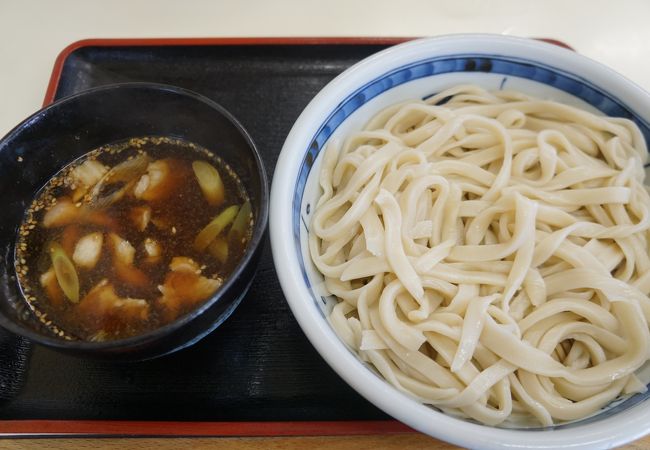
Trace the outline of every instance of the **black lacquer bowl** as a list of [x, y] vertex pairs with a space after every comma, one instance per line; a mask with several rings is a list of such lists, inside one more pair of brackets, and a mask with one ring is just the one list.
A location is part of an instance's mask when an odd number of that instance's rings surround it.
[[[0, 141], [0, 193], [2, 197], [2, 210], [0, 214], [0, 326], [40, 344], [77, 355], [120, 359], [146, 359], [169, 353], [193, 344], [219, 326], [239, 304], [251, 284], [260, 254], [268, 216], [268, 184], [261, 158], [249, 135], [230, 113], [213, 101], [191, 91], [167, 85], [143, 83], [124, 83], [92, 89], [63, 99], [39, 111], [21, 123]], [[167, 325], [142, 335], [126, 339], [95, 343], [59, 338], [39, 321], [28, 307], [19, 287], [14, 268], [14, 249], [17, 232], [25, 211], [41, 187], [63, 167], [84, 154], [100, 146], [134, 137], [165, 136], [182, 138], [217, 152], [236, 172], [246, 187], [251, 200], [254, 219], [253, 234], [244, 256], [231, 275], [215, 294], [198, 308]]]

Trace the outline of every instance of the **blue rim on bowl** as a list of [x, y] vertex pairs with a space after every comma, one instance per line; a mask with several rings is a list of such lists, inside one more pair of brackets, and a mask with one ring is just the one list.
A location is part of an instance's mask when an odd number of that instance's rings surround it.
[[[393, 389], [360, 361], [336, 336], [325, 319], [322, 305], [327, 301], [318, 294], [319, 278], [309, 273], [309, 255], [304, 251], [312, 203], [304, 194], [320, 152], [344, 122], [360, 109], [378, 97], [405, 84], [436, 76], [472, 73], [491, 74], [490, 87], [494, 89], [506, 86], [515, 80], [530, 80], [569, 94], [607, 115], [629, 118], [639, 126], [646, 140], [650, 143], [650, 114], [641, 114], [650, 104], [650, 95], [607, 67], [566, 49], [526, 39], [491, 35], [456, 35], [408, 42], [376, 54], [349, 69], [326, 86], [305, 109], [288, 136], [276, 167], [271, 198], [271, 235], [273, 254], [281, 284], [293, 312], [311, 342], [331, 366], [353, 387], [377, 406], [416, 429], [461, 445], [500, 448], [515, 445], [526, 448], [538, 448], [559, 445], [572, 445], [578, 448], [619, 444], [635, 439], [650, 430], [650, 425], [643, 423], [641, 411], [631, 409], [650, 398], [650, 393], [640, 394], [614, 403], [595, 416], [545, 429], [538, 428], [521, 430], [490, 427], [456, 419], [424, 406]], [[292, 231], [293, 245], [279, 242], [282, 229]], [[613, 419], [611, 426], [602, 427], [605, 418]], [[437, 91], [419, 92], [424, 99]], [[435, 415], [435, 423], [426, 422]]]

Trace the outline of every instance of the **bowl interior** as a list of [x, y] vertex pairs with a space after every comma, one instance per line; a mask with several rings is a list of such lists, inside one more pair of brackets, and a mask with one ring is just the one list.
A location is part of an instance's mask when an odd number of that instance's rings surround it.
[[[548, 45], [524, 40], [493, 36], [486, 37], [460, 36], [408, 43], [386, 51], [354, 67], [328, 85], [303, 113], [286, 142], [282, 151], [302, 160], [296, 164], [282, 161], [281, 170], [289, 170], [294, 178], [276, 190], [294, 193], [292, 208], [283, 218], [272, 217], [272, 240], [278, 223], [287, 220], [293, 229], [294, 243], [290, 257], [296, 263], [291, 269], [300, 281], [287, 289], [281, 273], [280, 279], [293, 311], [311, 341], [335, 370], [364, 396], [384, 410], [420, 430], [465, 445], [478, 445], [468, 436], [452, 436], [453, 431], [469, 431], [433, 409], [424, 406], [393, 389], [390, 394], [385, 390], [386, 382], [373, 380], [379, 378], [375, 370], [359, 360], [336, 336], [325, 320], [337, 300], [326, 293], [322, 277], [311, 261], [308, 245], [309, 228], [314, 207], [320, 195], [318, 176], [323, 151], [331, 141], [340, 141], [352, 131], [360, 130], [371, 117], [385, 107], [408, 99], [424, 99], [446, 88], [461, 84], [475, 84], [491, 90], [510, 89], [576, 106], [595, 113], [628, 118], [636, 122], [646, 139], [650, 143], [650, 114], [638, 105], [650, 104], [648, 94], [603, 66], [566, 50], [552, 48]], [[568, 434], [583, 425], [594, 425], [646, 401], [648, 394], [639, 394], [630, 398], [618, 400], [591, 417], [551, 427], [558, 442], [567, 442]], [[474, 424], [474, 430], [482, 434], [493, 433], [495, 447], [516, 438], [516, 432]], [[532, 421], [502, 424], [502, 428], [526, 428], [527, 434], [518, 436], [532, 445], [530, 430], [540, 430]], [[641, 369], [641, 376], [646, 382], [650, 381], [650, 363]], [[277, 207], [275, 183], [271, 207]], [[542, 445], [547, 436], [535, 443]]]
[[[60, 169], [84, 154], [102, 145], [142, 136], [168, 136], [182, 138], [205, 147], [221, 157], [234, 169], [247, 189], [257, 221], [245, 256], [233, 273], [233, 278], [247, 259], [248, 253], [258, 244], [264, 231], [267, 209], [267, 189], [264, 170], [250, 137], [229, 113], [215, 103], [192, 92], [169, 86], [138, 83], [130, 83], [98, 88], [66, 98], [40, 111], [16, 127], [0, 143], [0, 191], [4, 194], [3, 213], [0, 219], [0, 323], [10, 329], [42, 342], [63, 342], [36, 319], [23, 300], [14, 272], [14, 242], [25, 210], [30, 204], [38, 190]], [[101, 344], [105, 346], [119, 346], [128, 341], [134, 343], [146, 340], [186, 318], [182, 317], [171, 324], [143, 335]], [[203, 306], [186, 316], [191, 316], [217, 300], [227, 287], [227, 283]], [[76, 345], [92, 347], [100, 344], [76, 342]]]

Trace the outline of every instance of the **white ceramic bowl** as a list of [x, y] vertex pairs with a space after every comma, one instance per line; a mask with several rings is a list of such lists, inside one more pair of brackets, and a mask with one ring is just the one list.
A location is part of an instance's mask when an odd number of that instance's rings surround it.
[[569, 446], [574, 449], [589, 449], [610, 447], [634, 440], [650, 431], [650, 394], [641, 394], [616, 402], [592, 417], [546, 429], [511, 429], [486, 426], [446, 415], [420, 403], [395, 389], [362, 362], [336, 335], [325, 318], [333, 302], [322, 289], [322, 278], [311, 262], [307, 247], [307, 236], [311, 221], [312, 207], [320, 194], [317, 182], [321, 152], [329, 140], [339, 138], [361, 128], [373, 115], [384, 107], [405, 99], [426, 97], [445, 88], [462, 83], [474, 83], [490, 89], [507, 88], [579, 106], [613, 116], [624, 116], [636, 121], [650, 143], [650, 95], [611, 69], [567, 49], [533, 40], [494, 35], [456, 35], [408, 42], [385, 50], [356, 64], [327, 85], [307, 106], [287, 137], [276, 167], [272, 186], [270, 226], [272, 247], [276, 268], [284, 293], [299, 324], [316, 349], [341, 377], [362, 395], [384, 411], [413, 428], [441, 439], [471, 448], [549, 448]]

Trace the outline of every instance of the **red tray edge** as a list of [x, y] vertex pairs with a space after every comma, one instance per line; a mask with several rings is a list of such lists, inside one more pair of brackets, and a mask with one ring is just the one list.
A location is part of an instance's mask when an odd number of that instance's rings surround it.
[[[295, 436], [396, 434], [417, 432], [411, 428], [395, 420], [361, 421], [322, 421], [244, 422], [181, 422], [159, 421], [111, 421], [89, 420], [0, 420], [0, 437], [55, 436], [147, 436], [246, 436], [250, 437], [263, 436]], [[75, 51], [81, 48], [93, 46], [172, 46], [195, 45], [349, 45], [378, 44], [393, 45], [415, 39], [411, 37], [230, 37], [225, 38], [170, 38], [86, 39], [73, 42], [62, 50], [56, 58], [45, 95], [43, 106], [52, 103], [59, 83], [65, 61]], [[540, 40], [570, 49], [569, 45], [555, 39], [539, 38]]]
[[[224, 37], [222, 38], [95, 38], [79, 40], [70, 44], [61, 51], [56, 58], [46, 91], [43, 106], [46, 106], [53, 102], [60, 79], [65, 61], [73, 52], [83, 47], [98, 46], [172, 46], [195, 45], [203, 46], [214, 45], [341, 45], [350, 45], [377, 44], [394, 45], [414, 39], [416, 37]], [[539, 40], [573, 50], [571, 46], [559, 40], [548, 38], [534, 38]]]
[[411, 37], [224, 37], [221, 38], [94, 38], [75, 41], [63, 49], [56, 58], [47, 88], [43, 104], [44, 107], [53, 102], [56, 91], [65, 61], [73, 52], [81, 48], [95, 46], [178, 46], [241, 45], [348, 45], [378, 44], [393, 45], [415, 39]]
[[302, 436], [395, 434], [414, 433], [413, 429], [395, 420], [359, 421], [315, 421], [241, 422], [191, 422], [169, 421], [117, 421], [95, 420], [0, 420], [0, 437], [41, 437], [64, 436], [122, 436], [126, 437], [145, 436], [190, 437], [229, 437], [242, 436], [251, 437], [274, 436]]

